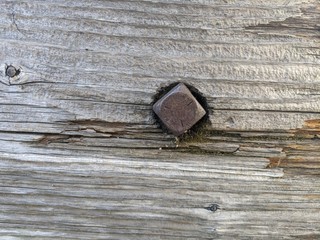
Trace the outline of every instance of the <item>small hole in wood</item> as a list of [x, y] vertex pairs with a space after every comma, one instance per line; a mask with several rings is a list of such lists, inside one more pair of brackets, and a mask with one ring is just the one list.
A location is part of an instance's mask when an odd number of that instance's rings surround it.
[[8, 77], [12, 78], [19, 75], [21, 71], [21, 70], [11, 65], [7, 66], [6, 67], [5, 72]]

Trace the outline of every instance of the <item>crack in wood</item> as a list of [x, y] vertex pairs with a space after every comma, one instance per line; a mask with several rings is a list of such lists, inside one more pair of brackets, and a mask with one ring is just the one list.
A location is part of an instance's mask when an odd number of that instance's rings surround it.
[[313, 38], [318, 39], [320, 38], [319, 34], [320, 28], [318, 24], [320, 20], [320, 14], [315, 14], [315, 9], [320, 10], [320, 4], [317, 0], [311, 5], [307, 4], [303, 7], [300, 8], [301, 14], [297, 16], [292, 17], [288, 17], [283, 20], [279, 21], [271, 21], [266, 24], [259, 24], [252, 26], [248, 26], [244, 28], [247, 30], [263, 31], [265, 33], [271, 33], [288, 32], [287, 34], [294, 32], [296, 36], [301, 37], [306, 37], [311, 39]]

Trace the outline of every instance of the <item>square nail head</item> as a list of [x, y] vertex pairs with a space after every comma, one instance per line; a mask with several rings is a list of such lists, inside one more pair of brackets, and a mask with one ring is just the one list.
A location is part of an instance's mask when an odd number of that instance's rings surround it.
[[172, 89], [160, 99], [153, 105], [153, 110], [157, 115], [160, 119], [163, 124], [176, 136], [180, 136], [195, 125], [201, 118], [205, 116], [206, 112], [204, 109], [192, 94], [185, 84], [180, 83]]

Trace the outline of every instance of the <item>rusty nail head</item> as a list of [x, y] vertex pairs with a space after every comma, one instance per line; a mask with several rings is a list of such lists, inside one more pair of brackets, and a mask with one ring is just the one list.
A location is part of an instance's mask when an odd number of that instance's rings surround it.
[[157, 115], [165, 126], [176, 136], [182, 135], [184, 133], [197, 123], [201, 118], [205, 116], [206, 112], [204, 109], [192, 94], [185, 84], [180, 83], [172, 89], [160, 99], [153, 105], [153, 110]]
[[17, 72], [16, 68], [12, 66], [8, 66], [6, 69], [6, 75], [10, 77], [14, 77], [17, 73]]

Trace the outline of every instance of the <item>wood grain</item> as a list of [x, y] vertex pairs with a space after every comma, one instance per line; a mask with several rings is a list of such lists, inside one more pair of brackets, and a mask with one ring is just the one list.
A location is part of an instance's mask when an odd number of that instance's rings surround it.
[[[152, 0], [138, 1], [130, 0], [90, 1], [48, 0], [2, 0], [0, 6], [0, 239], [237, 239], [318, 239], [320, 235], [320, 180], [319, 176], [320, 98], [320, 4], [318, 0], [246, 0], [242, 1], [228, 0]], [[159, 89], [175, 82], [184, 82], [193, 86], [203, 94], [209, 105], [210, 123], [197, 135], [179, 139], [170, 134], [163, 133], [153, 117], [151, 104]], [[6, 77], [5, 70], [10, 64], [20, 69], [22, 73], [12, 78]], [[209, 207], [214, 204], [219, 205], [219, 209]]]

